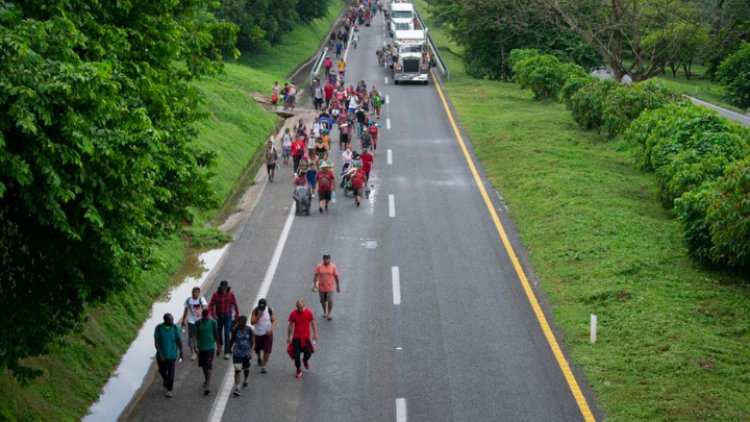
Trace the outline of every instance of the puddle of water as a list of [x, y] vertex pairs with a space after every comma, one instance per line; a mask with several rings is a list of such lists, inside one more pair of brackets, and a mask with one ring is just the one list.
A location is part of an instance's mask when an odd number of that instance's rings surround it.
[[180, 274], [188, 274], [181, 283], [172, 287], [165, 297], [152, 305], [150, 316], [142, 326], [136, 338], [122, 358], [118, 367], [104, 387], [98, 401], [92, 405], [83, 421], [90, 422], [116, 421], [119, 416], [129, 403], [134, 395], [142, 385], [144, 379], [148, 372], [155, 354], [153, 342], [153, 331], [155, 326], [162, 321], [164, 312], [172, 312], [177, 323], [182, 315], [182, 303], [191, 293], [193, 286], [202, 287], [205, 280], [229, 246], [200, 254], [197, 259], [200, 267], [196, 272], [196, 267], [188, 265]]

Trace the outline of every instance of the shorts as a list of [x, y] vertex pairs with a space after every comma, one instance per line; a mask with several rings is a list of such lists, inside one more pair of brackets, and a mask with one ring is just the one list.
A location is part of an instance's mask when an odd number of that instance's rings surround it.
[[262, 350], [263, 351], [268, 354], [272, 353], [273, 335], [274, 334], [270, 333], [265, 335], [255, 336], [255, 341], [254, 348], [255, 352], [259, 354]]
[[333, 302], [333, 291], [325, 292], [319, 291], [319, 295], [321, 303], [323, 303], [327, 302], [332, 304]]
[[318, 192], [319, 200], [331, 200], [331, 191], [323, 191], [319, 189]]
[[267, 170], [270, 171], [275, 169], [276, 165], [276, 163], [272, 163], [274, 164], [267, 164]]
[[233, 356], [233, 364], [235, 372], [239, 372], [243, 369], [248, 370], [250, 367], [250, 356]]
[[198, 355], [198, 363], [199, 367], [206, 369], [212, 369], [213, 360], [215, 353], [215, 349], [208, 350], [199, 350]]
[[291, 154], [291, 148], [290, 146], [288, 147], [283, 147], [282, 150], [282, 156], [284, 159], [288, 159]]

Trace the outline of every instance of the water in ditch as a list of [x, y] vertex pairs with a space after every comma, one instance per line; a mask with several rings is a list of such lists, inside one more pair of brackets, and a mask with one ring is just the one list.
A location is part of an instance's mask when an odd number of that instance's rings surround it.
[[153, 338], [153, 331], [155, 326], [162, 321], [164, 313], [169, 312], [173, 314], [177, 323], [182, 315], [183, 301], [191, 294], [192, 288], [196, 286], [201, 287], [211, 271], [219, 261], [228, 246], [222, 248], [198, 254], [194, 259], [189, 259], [187, 263], [174, 279], [182, 281], [173, 286], [163, 298], [152, 305], [151, 312], [148, 318], [141, 327], [136, 338], [122, 358], [117, 368], [104, 387], [97, 402], [92, 405], [83, 421], [90, 422], [116, 421], [119, 416], [142, 385], [150, 367], [155, 354]]

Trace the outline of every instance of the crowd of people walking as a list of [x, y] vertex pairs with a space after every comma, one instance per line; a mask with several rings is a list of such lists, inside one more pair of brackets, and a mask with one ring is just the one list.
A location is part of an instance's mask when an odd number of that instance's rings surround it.
[[[333, 137], [338, 137], [338, 152], [341, 164], [339, 187], [344, 189], [345, 195], [352, 193], [356, 206], [360, 206], [363, 195], [367, 195], [370, 176], [379, 139], [381, 113], [385, 98], [376, 86], [369, 87], [364, 80], [354, 83], [346, 83], [346, 61], [341, 55], [350, 39], [358, 42], [361, 28], [369, 26], [370, 19], [382, 9], [382, 3], [366, 0], [352, 6], [347, 10], [339, 31], [332, 31], [330, 41], [336, 56], [336, 62], [329, 56], [324, 59], [324, 77], [314, 79], [310, 87], [310, 97], [313, 107], [318, 113], [308, 127], [302, 119], [267, 142], [263, 157], [269, 182], [273, 182], [280, 167], [292, 167], [295, 186], [307, 188], [310, 198], [317, 193], [320, 213], [324, 213], [335, 200], [336, 176], [333, 171], [336, 156]], [[267, 374], [277, 319], [266, 298], [261, 298], [248, 315], [241, 312], [238, 301], [227, 280], [222, 280], [209, 300], [204, 297], [200, 287], [194, 287], [184, 302], [179, 327], [171, 313], [167, 313], [153, 331], [157, 365], [166, 397], [173, 397], [176, 363], [183, 361], [183, 341], [187, 344], [190, 361], [197, 362], [203, 373], [202, 392], [208, 396], [212, 389], [211, 377], [215, 358], [231, 359], [234, 372], [233, 396], [240, 396], [249, 383], [253, 354], [260, 374]], [[301, 378], [304, 367], [307, 371], [319, 336], [314, 314], [301, 299], [296, 302], [287, 319], [287, 353], [294, 362], [296, 378]], [[333, 294], [341, 291], [338, 269], [326, 253], [314, 269], [312, 290], [318, 293], [322, 310], [322, 318], [333, 320]], [[271, 88], [271, 101], [274, 107], [281, 107], [293, 112], [297, 104], [298, 88], [292, 83], [280, 84], [276, 81]]]

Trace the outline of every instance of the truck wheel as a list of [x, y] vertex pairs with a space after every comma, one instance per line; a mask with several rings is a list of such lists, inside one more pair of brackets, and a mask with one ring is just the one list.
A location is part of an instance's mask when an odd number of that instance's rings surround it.
[[394, 80], [394, 84], [397, 85], [398, 85], [400, 81], [398, 80]]

